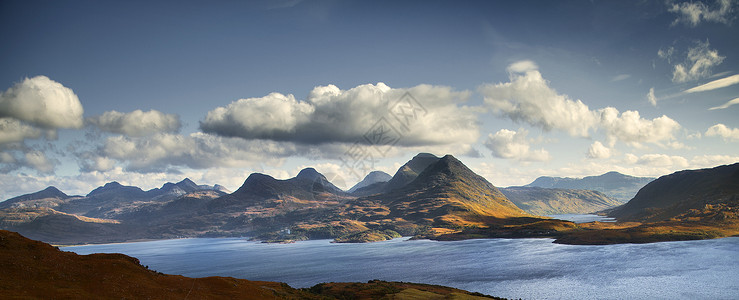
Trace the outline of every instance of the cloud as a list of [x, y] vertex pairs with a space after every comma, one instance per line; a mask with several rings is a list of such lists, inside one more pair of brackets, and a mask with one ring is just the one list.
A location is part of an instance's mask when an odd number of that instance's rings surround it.
[[657, 99], [654, 92], [654, 87], [650, 88], [648, 93], [647, 95], [647, 99], [652, 106], [656, 106], [657, 102]]
[[538, 65], [532, 61], [528, 60], [522, 60], [524, 61], [520, 61], [512, 63], [506, 70], [510, 73], [524, 73], [528, 71], [533, 71], [538, 70]]
[[592, 110], [580, 100], [572, 100], [569, 96], [557, 93], [542, 76], [538, 70], [529, 70], [524, 73], [510, 73], [510, 82], [504, 83], [482, 85], [479, 89], [484, 98], [486, 104], [499, 114], [515, 121], [521, 121], [546, 130], [558, 129], [576, 137], [589, 137], [592, 131], [603, 129], [607, 137], [609, 146], [613, 147], [617, 140], [633, 146], [639, 146], [643, 143], [652, 143], [664, 146], [663, 142], [674, 140], [674, 133], [681, 127], [677, 122], [664, 115], [652, 120], [641, 118], [638, 111], [627, 111], [620, 113], [616, 108], [608, 107], [597, 110]]
[[689, 48], [686, 60], [682, 63], [674, 65], [672, 82], [682, 83], [695, 80], [705, 78], [710, 76], [714, 67], [722, 63], [725, 57], [718, 54], [718, 51], [710, 49], [708, 40], [704, 43], [699, 41], [695, 47]]
[[714, 107], [709, 108], [709, 110], [725, 109], [733, 105], [739, 104], [739, 98], [736, 98], [729, 101], [722, 105]]
[[735, 16], [732, 15], [733, 9], [733, 0], [717, 0], [715, 5], [711, 7], [702, 2], [685, 2], [672, 4], [667, 11], [678, 14], [677, 18], [673, 21], [672, 25], [683, 23], [691, 27], [695, 27], [703, 21], [721, 23], [729, 25]]
[[83, 124], [83, 108], [77, 96], [72, 90], [45, 76], [37, 76], [32, 78], [27, 78], [0, 94], [0, 117], [11, 118], [27, 122], [33, 125], [46, 129], [69, 128], [81, 128]]
[[604, 146], [601, 142], [597, 141], [595, 141], [589, 148], [587, 154], [586, 154], [588, 158], [602, 159], [611, 157], [611, 149], [607, 147]]
[[619, 74], [611, 79], [611, 82], [616, 82], [625, 80], [631, 77], [631, 75], [629, 74]]
[[201, 121], [200, 126], [204, 132], [227, 137], [237, 137], [249, 140], [285, 141], [311, 145], [330, 143], [355, 143], [374, 144], [368, 137], [375, 129], [384, 132], [389, 140], [399, 146], [414, 146], [474, 143], [479, 136], [479, 126], [477, 116], [480, 112], [479, 108], [469, 107], [460, 105], [469, 97], [469, 92], [457, 92], [448, 87], [421, 85], [407, 89], [393, 89], [382, 83], [357, 86], [348, 90], [341, 90], [334, 85], [320, 86], [313, 89], [305, 101], [296, 100], [294, 96], [275, 93], [259, 98], [240, 99], [224, 107], [219, 107], [207, 113], [205, 120]]
[[29, 152], [25, 153], [25, 159], [27, 166], [28, 166], [42, 173], [53, 173], [55, 165], [54, 162], [50, 161], [43, 152], [34, 150]]
[[608, 107], [600, 110], [600, 125], [605, 131], [608, 140], [608, 144], [612, 147], [618, 140], [629, 145], [639, 147], [643, 143], [651, 143], [663, 146], [662, 142], [670, 141], [675, 139], [674, 135], [681, 127], [678, 122], [664, 115], [651, 120], [642, 118], [638, 111], [626, 111], [619, 114], [618, 110], [612, 107]]
[[238, 138], [226, 138], [198, 132], [187, 135], [161, 133], [145, 137], [133, 138], [125, 136], [118, 136], [108, 137], [102, 146], [92, 154], [83, 153], [77, 156], [81, 161], [81, 168], [88, 170], [102, 170], [106, 169], [108, 162], [104, 160], [99, 162], [84, 162], [99, 157], [116, 160], [124, 164], [127, 171], [147, 173], [153, 172], [174, 171], [179, 167], [198, 169], [217, 167], [259, 167], [264, 164], [273, 165], [280, 164], [283, 158], [298, 154], [296, 147], [290, 143], [283, 143], [271, 141], [257, 140], [250, 141]]
[[500, 130], [494, 134], [489, 134], [487, 139], [484, 143], [485, 146], [492, 151], [493, 156], [500, 158], [520, 160], [521, 161], [548, 161], [552, 158], [547, 151], [542, 149], [534, 150], [530, 150], [530, 142], [526, 137], [529, 132], [521, 127], [518, 131], [514, 131], [505, 129]]
[[705, 133], [706, 136], [718, 136], [722, 137], [725, 141], [739, 141], [739, 128], [730, 128], [720, 123], [710, 127]]
[[[540, 72], [533, 68], [535, 64], [525, 61], [512, 64], [508, 69], [509, 71], [510, 82], [494, 84], [484, 84], [478, 90], [483, 94], [485, 103], [496, 112], [515, 121], [521, 121], [546, 130], [558, 129], [567, 132], [572, 136], [589, 137], [589, 131], [597, 125], [596, 115], [581, 100], [574, 100], [563, 94], [559, 94], [553, 89], [549, 87], [549, 82], [543, 78]], [[525, 64], [528, 68], [520, 67]]]
[[11, 143], [21, 142], [28, 138], [32, 138], [33, 139], [38, 138], [42, 135], [42, 131], [35, 127], [27, 125], [22, 122], [15, 119], [9, 118], [0, 118], [0, 145]]
[[652, 167], [667, 167], [683, 169], [689, 166], [688, 160], [681, 156], [672, 156], [664, 154], [646, 154], [636, 158], [633, 154], [629, 154], [629, 160], [632, 160], [636, 164], [644, 165]]
[[707, 91], [713, 90], [733, 85], [739, 84], [739, 74], [729, 76], [721, 79], [715, 80], [699, 86], [686, 90], [685, 93], [691, 93]]
[[92, 117], [87, 119], [89, 123], [94, 125], [101, 130], [136, 137], [151, 135], [157, 133], [171, 133], [179, 131], [181, 124], [179, 117], [175, 114], [165, 114], [156, 110], [145, 111], [140, 110], [136, 110], [129, 113], [123, 113], [116, 111], [108, 111], [99, 116]]

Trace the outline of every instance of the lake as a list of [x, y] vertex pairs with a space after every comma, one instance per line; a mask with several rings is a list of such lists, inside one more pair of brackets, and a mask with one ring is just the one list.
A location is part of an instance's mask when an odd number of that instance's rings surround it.
[[304, 241], [292, 244], [265, 244], [237, 238], [202, 238], [66, 247], [62, 249], [82, 254], [118, 252], [139, 258], [142, 264], [161, 272], [195, 277], [214, 276], [229, 276], [248, 279], [286, 282], [294, 287], [309, 287], [321, 282], [365, 282], [372, 279], [438, 284], [502, 297], [532, 299], [672, 299], [677, 298], [700, 299], [736, 299], [739, 294], [739, 238], [734, 237], [714, 240], [597, 246], [578, 246], [553, 244], [551, 239], [487, 239], [445, 242], [424, 240], [410, 241], [406, 238], [367, 244], [334, 244], [327, 240]]

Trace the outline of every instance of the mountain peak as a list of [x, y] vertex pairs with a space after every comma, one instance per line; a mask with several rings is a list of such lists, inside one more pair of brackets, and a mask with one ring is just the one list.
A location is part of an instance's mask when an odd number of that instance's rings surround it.
[[188, 178], [184, 178], [184, 179], [177, 183], [177, 185], [196, 185], [194, 186], [198, 185], [190, 179]]
[[401, 167], [387, 183], [386, 190], [389, 191], [400, 188], [414, 180], [415, 178], [429, 166], [439, 160], [439, 157], [429, 153], [419, 153]]
[[313, 168], [312, 167], [308, 167], [301, 170], [295, 178], [315, 180], [317, 178], [323, 177], [323, 175]]

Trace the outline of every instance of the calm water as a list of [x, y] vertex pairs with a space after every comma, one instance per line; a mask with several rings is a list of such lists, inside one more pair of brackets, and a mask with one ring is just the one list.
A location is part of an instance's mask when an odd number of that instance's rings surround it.
[[448, 242], [396, 240], [365, 244], [333, 244], [328, 240], [306, 241], [293, 244], [265, 244], [234, 238], [199, 238], [131, 243], [67, 247], [63, 250], [84, 254], [103, 252], [120, 252], [139, 258], [143, 264], [161, 272], [195, 277], [214, 276], [229, 276], [248, 279], [286, 282], [294, 287], [308, 287], [321, 282], [354, 281], [362, 282], [373, 279], [439, 284], [503, 297], [533, 299], [663, 299], [674, 298], [701, 299], [737, 299], [739, 295], [739, 237], [704, 241], [670, 242], [637, 245], [579, 246], [553, 244], [551, 239], [491, 239]]

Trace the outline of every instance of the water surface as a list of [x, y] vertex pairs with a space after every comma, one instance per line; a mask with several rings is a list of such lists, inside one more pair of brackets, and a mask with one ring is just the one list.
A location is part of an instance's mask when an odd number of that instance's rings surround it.
[[139, 258], [142, 264], [161, 272], [195, 277], [214, 276], [229, 276], [248, 279], [286, 282], [294, 287], [308, 287], [321, 282], [364, 282], [373, 279], [439, 284], [502, 297], [532, 299], [672, 299], [677, 298], [700, 299], [735, 299], [739, 293], [739, 238], [727, 238], [714, 240], [597, 246], [578, 246], [553, 244], [551, 239], [490, 239], [443, 242], [425, 240], [411, 241], [404, 239], [365, 244], [334, 244], [327, 240], [304, 241], [293, 244], [264, 244], [236, 238], [200, 238], [132, 243], [67, 247], [63, 250], [84, 254], [100, 252], [120, 252]]

